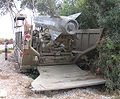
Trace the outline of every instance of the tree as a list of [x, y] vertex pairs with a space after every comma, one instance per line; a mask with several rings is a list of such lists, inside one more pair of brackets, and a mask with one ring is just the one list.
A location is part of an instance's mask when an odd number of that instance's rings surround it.
[[[97, 12], [96, 8], [95, 10], [94, 2], [93, 1], [95, 0], [64, 0], [64, 2], [61, 8], [61, 12], [60, 10], [61, 15], [70, 15], [78, 12], [82, 12], [81, 16], [77, 19], [80, 25], [80, 28], [94, 28], [98, 27], [97, 18], [96, 14]], [[74, 6], [73, 4], [74, 2]]]
[[0, 0], [0, 14], [3, 15], [9, 11], [9, 7], [10, 9], [13, 5], [13, 0]]
[[64, 0], [64, 1], [61, 7], [60, 14], [63, 15], [70, 15], [74, 13], [78, 12], [78, 10], [76, 6], [76, 1], [74, 0]]
[[104, 35], [104, 39], [102, 44], [99, 49], [100, 53], [100, 57], [99, 58], [96, 62], [96, 63], [101, 69], [106, 78], [108, 78], [108, 83], [107, 81], [106, 85], [110, 90], [119, 89], [120, 89], [120, 58], [120, 0], [105, 0], [103, 1], [105, 2], [101, 1], [95, 3], [98, 5], [98, 22], [99, 26], [104, 27], [105, 29]]
[[37, 9], [37, 11], [41, 14], [48, 14], [52, 16], [55, 14], [56, 14], [57, 7], [58, 1], [56, 0], [22, 0], [21, 7], [26, 7], [33, 10], [36, 9]]

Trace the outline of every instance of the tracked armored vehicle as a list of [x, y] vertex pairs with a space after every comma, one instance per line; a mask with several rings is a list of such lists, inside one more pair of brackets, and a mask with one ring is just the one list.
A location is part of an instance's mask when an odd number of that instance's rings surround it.
[[78, 65], [77, 67], [76, 63], [80, 58], [83, 55], [90, 52], [91, 50], [95, 49], [100, 39], [103, 29], [79, 29], [79, 25], [77, 21], [75, 19], [81, 14], [79, 13], [69, 16], [53, 16], [55, 17], [47, 16], [39, 16], [34, 18], [34, 21], [35, 27], [33, 30], [33, 26], [28, 24], [26, 21], [26, 16], [20, 14], [16, 16], [14, 20], [15, 22], [15, 44], [14, 53], [16, 60], [18, 63], [20, 67], [20, 69], [24, 69], [37, 68], [40, 74], [32, 83], [33, 90], [38, 91], [56, 90], [80, 87], [102, 84], [106, 83], [104, 79], [94, 75], [92, 73], [82, 70]]

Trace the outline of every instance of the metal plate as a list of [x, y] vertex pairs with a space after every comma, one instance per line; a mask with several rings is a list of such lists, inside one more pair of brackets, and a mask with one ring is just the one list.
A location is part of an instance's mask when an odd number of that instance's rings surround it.
[[67, 89], [71, 88], [82, 87], [94, 85], [103, 84], [105, 83], [105, 80], [101, 78], [99, 78], [93, 75], [89, 72], [81, 70], [77, 65], [56, 65], [54, 66], [46, 66], [38, 67], [39, 73], [40, 71], [40, 76], [38, 76], [32, 83], [32, 85], [33, 89], [31, 90], [38, 91], [43, 91], [52, 90]]

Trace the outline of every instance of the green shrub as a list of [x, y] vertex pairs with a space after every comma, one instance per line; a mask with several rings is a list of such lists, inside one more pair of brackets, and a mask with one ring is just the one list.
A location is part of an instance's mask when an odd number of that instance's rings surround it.
[[105, 8], [103, 9], [102, 7], [102, 11], [105, 11], [101, 13], [101, 16], [98, 21], [99, 25], [105, 28], [105, 32], [104, 37], [105, 39], [103, 43], [100, 47], [99, 49], [100, 53], [100, 56], [96, 62], [98, 66], [99, 63], [99, 66], [102, 70], [104, 75], [108, 80], [106, 84], [107, 88], [111, 90], [118, 89], [120, 89], [120, 1], [118, 0], [106, 0], [104, 3]]
[[99, 52], [99, 57], [94, 63], [97, 67], [98, 65], [101, 70], [103, 75], [108, 79], [106, 85], [107, 88], [111, 90], [118, 89], [120, 89], [120, 47], [117, 46], [115, 42], [108, 37], [107, 36], [104, 42], [103, 42], [101, 46], [99, 46], [98, 51], [99, 49], [100, 54]]

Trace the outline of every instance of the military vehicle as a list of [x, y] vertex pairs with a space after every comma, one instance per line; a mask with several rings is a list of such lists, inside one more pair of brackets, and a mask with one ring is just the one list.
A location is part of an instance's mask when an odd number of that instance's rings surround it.
[[52, 16], [52, 17], [48, 15], [35, 17], [34, 20], [35, 27], [32, 26], [34, 25], [29, 25], [26, 21], [26, 16], [22, 14], [18, 14], [14, 19], [15, 25], [15, 42], [14, 53], [17, 63], [18, 61], [19, 67], [20, 69], [24, 69], [37, 68], [40, 74], [32, 83], [32, 90], [36, 91], [40, 91], [55, 90], [72, 88], [88, 86], [96, 85], [105, 83], [105, 79], [98, 77], [87, 71], [82, 70], [79, 66], [76, 65], [76, 63], [80, 58], [83, 55], [90, 52], [91, 50], [95, 49], [100, 39], [103, 29], [79, 29], [79, 24], [76, 20], [76, 18], [82, 13], [78, 13], [73, 15], [67, 16]]

